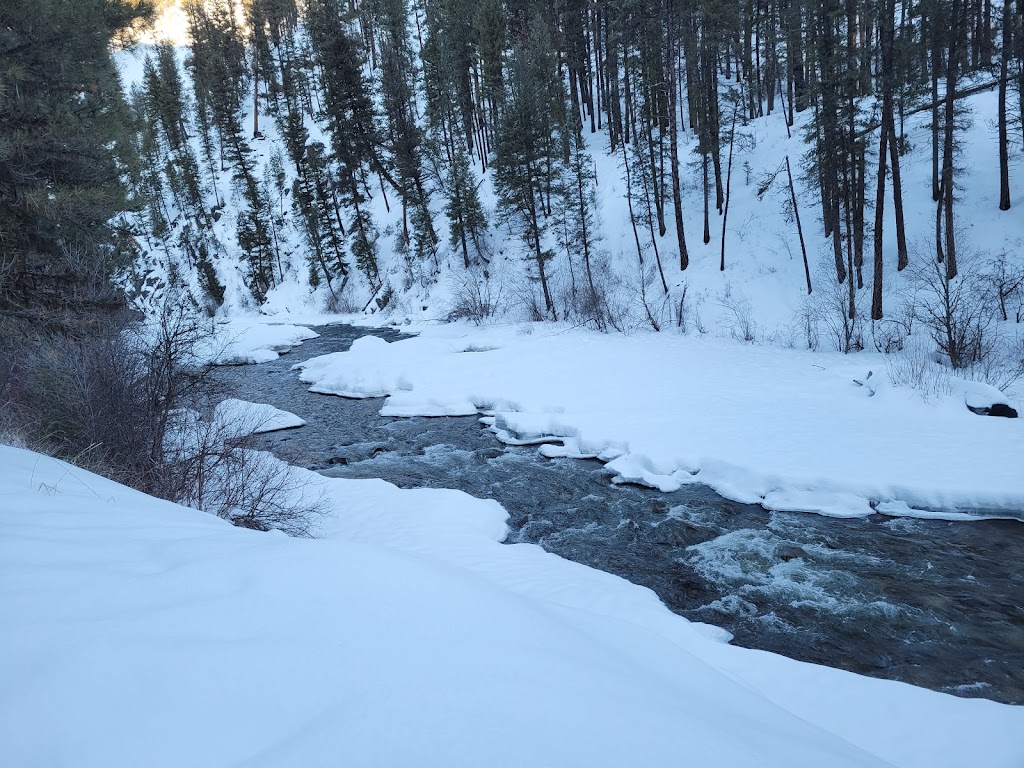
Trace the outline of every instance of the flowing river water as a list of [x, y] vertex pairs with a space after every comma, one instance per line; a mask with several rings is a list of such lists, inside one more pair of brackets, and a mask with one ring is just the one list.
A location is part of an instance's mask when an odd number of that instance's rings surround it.
[[964, 696], [978, 696], [1009, 703], [1024, 704], [1024, 525], [1015, 521], [951, 522], [875, 516], [864, 519], [838, 519], [803, 513], [774, 512], [726, 500], [707, 488], [692, 485], [671, 494], [633, 485], [615, 485], [599, 461], [542, 458], [535, 448], [503, 446], [475, 417], [381, 418], [382, 398], [356, 400], [310, 393], [290, 368], [298, 361], [348, 348], [356, 338], [370, 333], [395, 342], [398, 331], [334, 325], [314, 329], [321, 333], [272, 363], [218, 369], [216, 376], [226, 395], [270, 404], [300, 415], [308, 426], [263, 436], [264, 445], [285, 460], [332, 477], [381, 478], [401, 487], [452, 488], [499, 501], [510, 514], [508, 542], [531, 542], [561, 556], [615, 574], [654, 590], [671, 610], [690, 619], [724, 627], [734, 635], [733, 643], [873, 676], [899, 680]]

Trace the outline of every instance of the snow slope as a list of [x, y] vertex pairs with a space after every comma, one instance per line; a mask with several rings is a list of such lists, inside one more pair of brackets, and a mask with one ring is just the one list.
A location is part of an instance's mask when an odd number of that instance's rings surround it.
[[68, 465], [20, 449], [0, 447], [0, 726], [0, 764], [15, 766], [553, 766], [694, 765], [707, 766], [1019, 766], [1024, 759], [1024, 708], [958, 698], [726, 645], [718, 632], [673, 616], [650, 591], [524, 545], [502, 546], [505, 514], [497, 504], [446, 490], [400, 490], [380, 481], [308, 480], [322, 485], [335, 510], [320, 540], [302, 540], [238, 529], [208, 515], [150, 498]]
[[[882, 507], [907, 513], [906, 504], [938, 508], [1024, 509], [1024, 420], [978, 417], [964, 408], [965, 397], [1002, 401], [1001, 393], [981, 383], [950, 379], [951, 394], [924, 402], [917, 392], [889, 385], [884, 355], [812, 353], [670, 334], [612, 335], [541, 325], [478, 329], [463, 324], [423, 328], [420, 336], [390, 344], [376, 337], [359, 338], [349, 351], [318, 357], [300, 364], [302, 380], [312, 384], [311, 391], [357, 397], [389, 395], [381, 415], [461, 415], [493, 411], [493, 424], [501, 439], [534, 441], [554, 435], [565, 447], [543, 446], [544, 455], [600, 456], [619, 479], [671, 491], [688, 482], [704, 483], [731, 499], [777, 509], [845, 516], [871, 515], [870, 502], [906, 502], [902, 507]], [[870, 387], [856, 386], [871, 370]]]
[[[689, 331], [699, 328], [716, 337], [750, 333], [758, 342], [804, 344], [803, 319], [809, 313], [823, 347], [831, 346], [829, 325], [843, 314], [842, 295], [837, 298], [830, 240], [822, 236], [820, 194], [800, 175], [807, 146], [802, 139], [813, 110], [797, 113], [795, 126], [788, 132], [780, 110], [759, 119], [737, 121], [724, 270], [719, 270], [723, 217], [712, 211], [709, 243], [703, 243], [703, 197], [696, 135], [685, 126], [681, 134], [682, 204], [690, 266], [680, 271], [671, 210], [666, 234], [654, 240], [639, 227], [645, 267], [641, 270], [629, 215], [621, 153], [611, 153], [606, 132], [585, 133], [597, 174], [598, 283], [607, 288], [627, 327], [649, 327], [639, 296], [644, 282], [652, 311], [664, 328], [672, 325], [681, 300], [687, 307]], [[400, 226], [400, 206], [387, 207], [379, 193], [366, 203], [378, 230], [379, 270], [394, 293], [391, 303], [379, 311], [366, 280], [354, 270], [341, 306], [402, 321], [445, 320], [469, 285], [481, 285], [500, 316], [517, 321], [529, 316], [527, 296], [540, 290], [529, 278], [530, 254], [511, 226], [499, 225], [492, 176], [474, 165], [491, 229], [486, 243], [493, 257], [485, 270], [463, 270], [461, 254], [450, 250], [441, 194], [434, 193], [433, 210], [441, 244], [439, 276], [427, 265], [410, 263], [396, 247]], [[1020, 172], [1021, 147], [1016, 133], [1011, 135], [1011, 211], [998, 211], [998, 157], [994, 127], [998, 94], [992, 89], [964, 99], [957, 176], [957, 220], [962, 271], [983, 270], [988, 260], [1005, 251], [1016, 265], [1024, 258], [1024, 219], [1018, 210], [1024, 199], [1024, 173]], [[309, 286], [305, 244], [289, 202], [281, 200], [281, 268], [277, 285], [258, 308], [244, 283], [249, 267], [236, 241], [235, 221], [244, 204], [232, 189], [230, 168], [217, 176], [216, 184], [226, 204], [222, 217], [208, 233], [216, 271], [227, 292], [219, 314], [232, 316], [257, 311], [283, 315], [324, 310], [328, 288]], [[901, 173], [912, 265], [930, 261], [934, 226], [931, 183], [929, 115], [925, 112], [908, 117]], [[863, 272], [865, 288], [858, 292], [864, 343], [872, 348], [872, 334], [889, 335], [913, 287], [910, 273], [895, 271], [895, 223], [890, 191], [884, 216], [885, 321], [872, 328], [866, 320], [872, 280], [870, 245]], [[158, 306], [175, 274], [203, 305], [193, 264], [174, 243], [178, 224], [166, 242], [145, 245], [137, 269], [145, 287], [137, 298], [142, 307]], [[545, 245], [555, 253], [546, 267], [561, 317], [571, 308], [571, 286], [582, 277], [581, 264], [570, 265], [557, 236], [558, 222], [552, 219]], [[251, 141], [257, 177], [262, 178], [275, 152], [284, 147], [275, 121], [266, 113], [260, 123], [265, 139]], [[782, 162], [790, 158], [815, 292], [807, 298], [803, 263]], [[147, 45], [119, 53], [118, 61], [125, 83], [139, 83]], [[653, 269], [656, 244], [670, 294], [665, 297]], [[307, 120], [311, 139], [327, 142], [320, 120]], [[869, 171], [867, 199], [873, 205], [875, 172]], [[736, 83], [721, 81], [723, 110], [727, 93]], [[876, 133], [866, 139], [872, 154], [878, 144]], [[251, 105], [246, 104], [242, 124], [251, 121]], [[1011, 336], [1020, 332], [1011, 322], [1004, 331]], [[294, 169], [285, 164], [290, 186]], [[757, 191], [773, 177], [762, 196]], [[182, 45], [181, 61], [189, 55]]]

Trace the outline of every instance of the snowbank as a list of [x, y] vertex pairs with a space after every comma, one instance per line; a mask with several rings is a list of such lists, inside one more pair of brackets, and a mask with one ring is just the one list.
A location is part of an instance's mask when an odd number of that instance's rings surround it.
[[[843, 516], [870, 515], [876, 503], [904, 502], [898, 513], [907, 514], [908, 505], [949, 511], [964, 508], [1003, 510], [1012, 517], [1024, 508], [1024, 420], [979, 417], [966, 410], [964, 395], [984, 386], [965, 383], [953, 394], [924, 402], [914, 391], [889, 385], [882, 355], [807, 353], [671, 334], [609, 335], [541, 326], [480, 329], [457, 326], [425, 327], [419, 337], [390, 344], [376, 337], [360, 338], [349, 351], [318, 357], [297, 366], [312, 391], [354, 397], [390, 395], [380, 413], [391, 416], [493, 414], [493, 428], [501, 439], [524, 443], [557, 436], [563, 446], [544, 448], [545, 455], [600, 456], [619, 482], [637, 482], [667, 491], [698, 481], [734, 500], [779, 509]], [[871, 389], [854, 384], [870, 371], [874, 372]]]
[[255, 364], [272, 361], [278, 358], [280, 354], [308, 339], [316, 338], [320, 335], [306, 327], [275, 322], [262, 318], [237, 318], [215, 324], [211, 337], [203, 341], [201, 356], [218, 365], [232, 365]]
[[1024, 709], [950, 696], [729, 646], [712, 630], [675, 617], [648, 590], [524, 545], [502, 546], [505, 514], [498, 504], [443, 490], [400, 490], [381, 481], [329, 480], [304, 472], [308, 483], [321, 483], [336, 511], [317, 541], [232, 528], [217, 518], [154, 499], [29, 451], [0, 446], [0, 765], [138, 766], [317, 765], [558, 766], [693, 765], [710, 766], [1019, 766], [1024, 758]]
[[264, 403], [256, 403], [233, 398], [222, 400], [216, 407], [214, 416], [221, 424], [234, 428], [232, 436], [240, 437], [251, 434], [257, 434], [300, 427], [307, 423], [295, 414]]

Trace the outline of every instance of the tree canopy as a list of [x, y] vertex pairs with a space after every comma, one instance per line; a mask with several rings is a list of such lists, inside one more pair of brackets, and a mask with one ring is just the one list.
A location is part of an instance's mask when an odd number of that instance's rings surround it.
[[120, 301], [109, 285], [110, 275], [124, 255], [111, 219], [130, 205], [122, 183], [131, 124], [110, 48], [153, 12], [146, 0], [5, 0], [0, 8], [0, 311], [38, 318], [59, 313], [71, 316], [117, 305]]

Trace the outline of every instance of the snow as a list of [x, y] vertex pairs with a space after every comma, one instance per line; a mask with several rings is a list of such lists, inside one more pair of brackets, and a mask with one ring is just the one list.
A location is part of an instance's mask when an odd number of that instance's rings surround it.
[[307, 422], [295, 414], [275, 407], [269, 404], [251, 402], [233, 398], [222, 400], [215, 408], [215, 420], [225, 425], [233, 425], [236, 431], [233, 436], [241, 436], [302, 427]]
[[308, 328], [293, 324], [275, 323], [266, 318], [235, 318], [214, 324], [210, 337], [203, 340], [201, 356], [218, 365], [255, 364], [275, 360], [283, 353], [305, 340], [318, 337], [317, 333]]
[[904, 502], [898, 501], [891, 501], [878, 504], [874, 510], [880, 513], [892, 517], [904, 517], [962, 522], [969, 521], [999, 519], [1019, 519], [1014, 517], [998, 515], [977, 514], [936, 510], [925, 510], [912, 508]]
[[[235, 529], [207, 515], [155, 500], [24, 450], [0, 449], [0, 765], [499, 765], [1021, 766], [1024, 710], [857, 676], [727, 644], [727, 632], [674, 617], [649, 590], [524, 545], [503, 546], [506, 514], [497, 504], [442, 490], [401, 490], [381, 481], [328, 480], [294, 468], [308, 489], [322, 488], [333, 509], [315, 541]], [[359, 324], [416, 322], [417, 338], [391, 344], [372, 337], [300, 367], [312, 391], [355, 397], [387, 396], [383, 415], [480, 415], [501, 440], [555, 457], [600, 457], [616, 482], [636, 482], [667, 490], [698, 481], [737, 501], [835, 516], [883, 515], [961, 520], [1022, 516], [1024, 422], [971, 415], [964, 404], [1020, 403], [1018, 394], [956, 379], [943, 380], [927, 400], [890, 380], [884, 356], [800, 352], [808, 316], [825, 349], [833, 306], [808, 303], [794, 229], [779, 182], [761, 199], [754, 190], [787, 154], [796, 170], [805, 147], [776, 114], [738, 127], [726, 271], [718, 271], [720, 217], [713, 218], [711, 243], [700, 243], [702, 205], [691, 132], [683, 133], [683, 207], [692, 265], [680, 272], [671, 234], [659, 241], [671, 296], [650, 295], [665, 334], [602, 335], [558, 325], [423, 327], [448, 315], [464, 278], [460, 255], [441, 250], [442, 276], [436, 280], [393, 248], [400, 214], [377, 195], [366, 203], [379, 229], [380, 269], [395, 298], [379, 312], [364, 278], [355, 274], [337, 307]], [[277, 284], [255, 308], [233, 225], [243, 204], [226, 170], [213, 180], [227, 207], [208, 235], [216, 273], [227, 291], [204, 358], [224, 365], [264, 362], [311, 337], [329, 291], [310, 287], [300, 229], [284, 202]], [[963, 133], [957, 204], [964, 269], [1000, 252], [1024, 253], [1024, 218], [996, 209], [995, 92], [964, 101], [976, 117]], [[600, 271], [629, 331], [647, 323], [638, 307], [641, 283], [619, 162], [602, 133], [587, 137], [599, 175]], [[525, 315], [528, 261], [513, 231], [496, 225], [488, 235], [490, 290], [503, 322]], [[909, 241], [926, 243], [933, 226], [926, 113], [910, 119], [903, 175]], [[141, 307], [158, 308], [179, 275], [196, 306], [204, 306], [198, 275], [171, 235], [139, 261]], [[818, 301], [833, 280], [815, 194], [796, 174], [797, 191]], [[867, 347], [899, 317], [899, 303], [913, 289], [907, 273], [896, 274], [892, 203], [886, 203], [886, 321], [864, 331]], [[224, 418], [288, 428], [302, 420], [267, 405], [228, 401], [218, 408]], [[562, 250], [548, 237], [556, 256], [547, 266], [556, 300], [564, 311], [572, 276]], [[281, 137], [265, 114], [253, 159], [261, 177]], [[709, 544], [697, 552], [707, 569], [729, 569], [728, 553]], [[144, 49], [118, 56], [126, 82], [138, 81]], [[671, 313], [685, 294], [687, 335], [677, 332]], [[479, 187], [490, 220], [496, 219], [489, 173]], [[778, 565], [771, 578], [792, 580], [800, 558]], [[1024, 175], [1011, 173], [1014, 202], [1024, 198]], [[734, 343], [746, 324], [756, 344]], [[311, 141], [324, 139], [320, 125], [310, 120]]]
[[[788, 133], [780, 110], [761, 118], [737, 123], [725, 271], [719, 270], [722, 216], [712, 213], [710, 242], [701, 242], [703, 198], [696, 134], [686, 129], [680, 135], [682, 206], [691, 266], [680, 271], [672, 220], [657, 243], [670, 295], [663, 297], [652, 273], [646, 275], [652, 310], [666, 328], [674, 323], [669, 310], [684, 301], [690, 332], [700, 326], [713, 336], [735, 336], [746, 323], [756, 340], [775, 345], [803, 343], [803, 318], [810, 314], [823, 347], [832, 344], [825, 319], [842, 311], [829, 297], [836, 275], [820, 220], [820, 197], [814, 184], [806, 184], [800, 169], [807, 147], [802, 138], [814, 110], [796, 114], [797, 123]], [[395, 295], [382, 311], [371, 299], [375, 288], [355, 269], [339, 302], [353, 315], [401, 323], [444, 320], [457, 302], [463, 282], [479, 283], [503, 320], [518, 320], [528, 316], [528, 296], [539, 289], [528, 277], [530, 255], [512, 228], [498, 224], [491, 176], [475, 165], [486, 215], [493, 224], [485, 239], [492, 257], [486, 269], [464, 270], [461, 254], [449, 248], [441, 195], [432, 189], [435, 225], [441, 241], [438, 273], [408, 259], [396, 246], [402, 225], [399, 205], [388, 209], [379, 193], [366, 202], [376, 228], [380, 275]], [[957, 135], [962, 161], [956, 171], [959, 247], [964, 271], [1005, 251], [1016, 264], [1024, 251], [1024, 221], [1016, 206], [1024, 197], [1024, 175], [1017, 171], [1022, 153], [1018, 135], [1011, 132], [1011, 193], [1015, 208], [998, 211], [998, 155], [994, 128], [998, 97], [994, 89], [964, 98], [962, 128]], [[251, 268], [237, 242], [235, 223], [245, 204], [232, 188], [232, 169], [225, 170], [206, 189], [206, 203], [225, 202], [224, 214], [209, 233], [214, 267], [227, 292], [219, 316], [247, 315], [257, 311], [283, 315], [323, 310], [330, 293], [326, 285], [311, 287], [301, 224], [287, 200], [281, 200], [277, 283], [258, 308], [245, 282]], [[607, 132], [584, 133], [598, 174], [596, 222], [599, 239], [595, 256], [600, 284], [610, 290], [610, 303], [622, 308], [626, 326], [648, 325], [639, 298], [642, 277], [628, 211], [621, 154], [610, 151]], [[908, 117], [901, 170], [912, 266], [929, 261], [934, 222], [931, 183], [929, 114], [924, 112]], [[205, 304], [194, 265], [179, 248], [177, 223], [164, 242], [142, 244], [147, 252], [136, 267], [147, 286], [137, 298], [141, 307], [159, 306], [173, 272], [181, 276], [198, 305]], [[884, 238], [886, 319], [871, 329], [866, 320], [873, 266], [869, 257], [863, 271], [866, 288], [858, 292], [864, 339], [870, 349], [874, 332], [886, 335], [897, 322], [913, 288], [909, 273], [895, 271], [895, 225], [891, 193], [886, 200]], [[560, 313], [571, 307], [571, 284], [580, 278], [581, 264], [569, 265], [552, 223], [543, 245], [555, 253], [546, 267]], [[785, 157], [791, 162], [815, 294], [807, 298], [802, 259], [783, 171], [763, 196], [756, 195], [762, 182], [778, 172]], [[256, 178], [262, 179], [275, 152], [283, 152], [283, 142], [273, 116], [263, 113], [259, 128], [266, 138], [250, 142]], [[117, 55], [124, 82], [138, 83], [148, 45]], [[326, 141], [321, 119], [306, 120], [311, 141]], [[654, 253], [648, 233], [641, 232], [645, 263], [650, 268]], [[171, 213], [186, 218], [169, 194], [164, 204]], [[869, 173], [866, 199], [874, 201], [874, 173]], [[252, 118], [248, 100], [239, 119], [246, 126]], [[293, 181], [294, 167], [285, 161], [286, 187]], [[723, 104], [734, 83], [721, 82]], [[873, 152], [877, 145], [877, 133], [865, 137]], [[1010, 322], [1002, 329], [1010, 336], [1020, 330]], [[164, 36], [181, 43], [182, 35], [169, 32]], [[190, 55], [181, 46], [180, 61]]]
[[402, 490], [378, 480], [328, 480], [298, 469], [309, 485], [321, 485], [334, 510], [317, 539], [307, 540], [231, 527], [217, 518], [152, 498], [24, 449], [0, 448], [0, 764], [14, 766], [433, 765], [444, 766], [603, 765], [800, 766], [1019, 766], [1024, 758], [1024, 708], [942, 694], [726, 645], [720, 632], [670, 614], [651, 591], [525, 545], [503, 546], [506, 513], [495, 503], [444, 490]]
[[[423, 326], [418, 337], [390, 343], [375, 337], [363, 337], [347, 351], [318, 357], [297, 365], [312, 391], [360, 398], [388, 395], [380, 414], [390, 416], [491, 414], [498, 438], [519, 444], [558, 439], [563, 445], [543, 447], [546, 456], [602, 456], [618, 482], [635, 482], [670, 491], [692, 481], [706, 484], [728, 498], [777, 510], [805, 511], [837, 516], [866, 516], [880, 503], [893, 502], [947, 512], [979, 507], [1018, 516], [1024, 507], [1024, 480], [1019, 463], [1024, 451], [1024, 421], [975, 416], [964, 405], [967, 396], [1006, 400], [998, 389], [950, 378], [949, 393], [924, 401], [914, 390], [890, 384], [883, 355], [802, 352], [670, 333], [620, 336], [540, 324], [520, 327]], [[872, 370], [872, 390], [854, 384]]]

